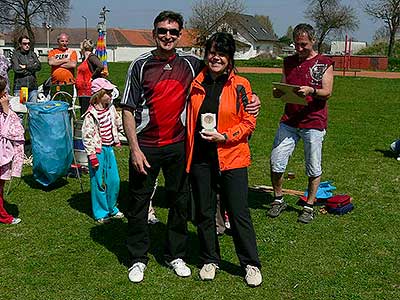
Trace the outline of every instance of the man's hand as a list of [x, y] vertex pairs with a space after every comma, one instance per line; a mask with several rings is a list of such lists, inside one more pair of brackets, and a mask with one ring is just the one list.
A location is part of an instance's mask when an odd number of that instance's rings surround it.
[[314, 91], [314, 88], [309, 86], [300, 86], [299, 91], [298, 89], [297, 94], [301, 96], [305, 96], [312, 95]]
[[141, 173], [139, 174], [148, 175], [144, 167], [149, 168], [151, 167], [142, 151], [139, 149], [140, 150], [131, 151], [131, 160], [133, 165], [137, 172]]
[[261, 103], [259, 97], [255, 94], [253, 94], [252, 97], [252, 101], [249, 103], [247, 105], [245, 109], [248, 113], [253, 115], [256, 117], [258, 116], [260, 111], [261, 105]]

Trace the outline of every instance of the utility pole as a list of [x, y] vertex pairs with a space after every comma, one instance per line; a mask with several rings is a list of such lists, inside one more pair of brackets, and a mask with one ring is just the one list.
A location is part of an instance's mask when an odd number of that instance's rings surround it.
[[88, 37], [88, 31], [87, 22], [88, 20], [86, 16], [82, 16], [83, 20], [84, 18], [85, 24], [85, 39], [89, 38]]

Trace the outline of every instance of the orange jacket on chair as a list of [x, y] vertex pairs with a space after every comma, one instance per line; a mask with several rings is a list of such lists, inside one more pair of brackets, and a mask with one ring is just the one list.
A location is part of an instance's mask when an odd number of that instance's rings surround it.
[[[219, 163], [219, 167], [221, 171], [245, 167], [249, 166], [251, 161], [248, 140], [249, 135], [254, 131], [256, 124], [256, 118], [245, 111], [245, 107], [252, 97], [252, 93], [250, 84], [248, 80], [231, 72], [221, 92], [218, 113], [218, 118], [217, 131], [222, 134], [225, 134], [227, 138], [226, 142], [217, 144], [217, 148]], [[187, 110], [187, 129], [186, 152], [186, 159], [187, 163], [186, 170], [189, 173], [193, 156], [194, 148], [194, 138], [198, 114], [206, 94], [202, 84], [207, 71], [206, 67], [194, 80], [191, 87], [190, 97]]]

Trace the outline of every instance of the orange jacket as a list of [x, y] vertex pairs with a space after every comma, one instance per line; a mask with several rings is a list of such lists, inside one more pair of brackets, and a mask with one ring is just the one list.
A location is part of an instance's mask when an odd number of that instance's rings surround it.
[[[219, 105], [217, 131], [227, 136], [226, 143], [217, 143], [217, 150], [219, 162], [219, 167], [221, 171], [238, 168], [246, 167], [250, 165], [250, 150], [248, 142], [249, 135], [254, 131], [256, 124], [256, 118], [252, 115], [248, 114], [244, 109], [248, 102], [251, 101], [252, 95], [251, 87], [248, 80], [231, 72], [231, 73], [221, 92]], [[205, 97], [205, 90], [201, 83], [203, 82], [207, 69], [206, 67], [194, 80], [191, 87], [190, 98], [187, 110], [187, 129], [186, 152], [186, 159], [187, 163], [186, 170], [189, 174], [194, 150], [194, 136], [199, 110]]]

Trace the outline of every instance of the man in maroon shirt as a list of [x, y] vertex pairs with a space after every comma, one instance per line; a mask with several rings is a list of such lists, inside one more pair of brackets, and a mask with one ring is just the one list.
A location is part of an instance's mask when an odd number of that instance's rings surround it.
[[[154, 21], [153, 38], [156, 43], [156, 49], [142, 55], [132, 62], [128, 71], [124, 94], [122, 98], [124, 127], [129, 143], [130, 150], [129, 181], [130, 197], [128, 210], [126, 214], [128, 221], [128, 230], [127, 245], [132, 265], [127, 272], [130, 281], [137, 283], [143, 280], [148, 261], [147, 253], [150, 246], [149, 228], [147, 222], [147, 215], [150, 199], [157, 177], [162, 169], [165, 180], [165, 187], [169, 210], [167, 225], [165, 255], [165, 261], [175, 272], [179, 277], [187, 277], [191, 275], [191, 270], [186, 265], [185, 261], [187, 234], [187, 216], [189, 188], [185, 168], [185, 149], [184, 145], [186, 104], [189, 88], [192, 81], [201, 70], [204, 64], [201, 60], [192, 55], [175, 50], [182, 34], [183, 18], [180, 14], [169, 11], [162, 11]], [[260, 100], [256, 97], [247, 107], [248, 112], [257, 115], [260, 107]]]
[[[299, 139], [303, 138], [306, 168], [306, 174], [308, 178], [308, 191], [307, 202], [297, 221], [305, 223], [311, 222], [314, 217], [313, 207], [316, 197], [316, 193], [320, 182], [322, 171], [321, 165], [322, 145], [327, 126], [327, 100], [331, 96], [333, 84], [333, 61], [329, 58], [319, 54], [313, 49], [315, 42], [315, 32], [310, 24], [298, 24], [293, 31], [293, 39], [295, 43], [296, 54], [285, 58], [281, 82], [300, 86], [298, 94], [305, 97], [308, 105], [293, 104], [287, 103], [274, 141], [270, 162], [271, 166], [271, 179], [274, 191], [274, 200], [268, 213], [269, 217], [277, 217], [288, 205], [283, 199], [282, 187], [283, 183], [283, 176], [289, 159]], [[273, 95], [279, 97], [283, 92], [276, 88]]]

